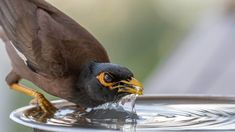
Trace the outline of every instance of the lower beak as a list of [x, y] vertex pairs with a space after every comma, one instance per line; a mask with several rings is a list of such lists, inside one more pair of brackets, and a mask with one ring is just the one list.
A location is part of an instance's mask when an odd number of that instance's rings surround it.
[[120, 81], [120, 85], [116, 86], [118, 88], [118, 92], [123, 92], [127, 93], [134, 94], [142, 95], [143, 93], [143, 87], [141, 83], [137, 80], [135, 78], [131, 78], [131, 80], [129, 81], [124, 80]]

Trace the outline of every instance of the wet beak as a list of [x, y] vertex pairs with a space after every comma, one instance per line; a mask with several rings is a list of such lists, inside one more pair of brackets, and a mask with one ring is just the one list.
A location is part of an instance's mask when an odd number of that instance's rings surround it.
[[142, 95], [143, 93], [143, 87], [141, 83], [137, 80], [135, 78], [131, 78], [131, 80], [129, 81], [124, 80], [120, 81], [118, 86], [115, 87], [118, 88], [118, 92], [123, 92], [127, 93], [134, 94]]

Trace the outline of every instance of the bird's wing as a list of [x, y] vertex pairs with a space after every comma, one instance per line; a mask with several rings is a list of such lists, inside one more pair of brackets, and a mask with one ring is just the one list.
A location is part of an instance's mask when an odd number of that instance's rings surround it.
[[58, 77], [66, 75], [66, 74], [79, 72], [81, 66], [85, 64], [90, 61], [109, 62], [107, 54], [105, 50], [97, 40], [87, 31], [84, 28], [69, 17], [48, 3], [43, 0], [0, 0], [0, 23], [3, 27], [8, 37], [11, 41], [15, 48], [24, 55], [27, 60], [27, 65], [33, 70], [39, 73], [45, 74]]

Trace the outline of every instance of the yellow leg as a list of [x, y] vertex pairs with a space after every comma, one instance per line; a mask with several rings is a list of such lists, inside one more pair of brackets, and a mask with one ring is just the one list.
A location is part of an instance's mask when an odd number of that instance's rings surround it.
[[14, 90], [21, 92], [34, 98], [37, 100], [38, 104], [43, 111], [48, 114], [52, 114], [55, 113], [56, 109], [57, 110], [44, 96], [44, 95], [34, 90], [21, 86], [18, 84], [15, 83], [9, 86]]

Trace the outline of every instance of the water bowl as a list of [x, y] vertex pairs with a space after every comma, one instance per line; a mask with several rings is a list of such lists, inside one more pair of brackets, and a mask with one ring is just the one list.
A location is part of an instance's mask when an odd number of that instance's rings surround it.
[[235, 131], [235, 97], [195, 96], [139, 96], [136, 101], [135, 107], [136, 115], [128, 111], [116, 110], [107, 108], [104, 110], [99, 109], [91, 110], [88, 112], [80, 112], [83, 110], [77, 108], [75, 105], [64, 100], [53, 101], [53, 104], [60, 109], [53, 117], [45, 117], [40, 113], [36, 107], [32, 105], [23, 107], [16, 110], [11, 113], [10, 118], [14, 121], [22, 125], [33, 128], [34, 132], [64, 132], [87, 131], [137, 131], [208, 131]]

